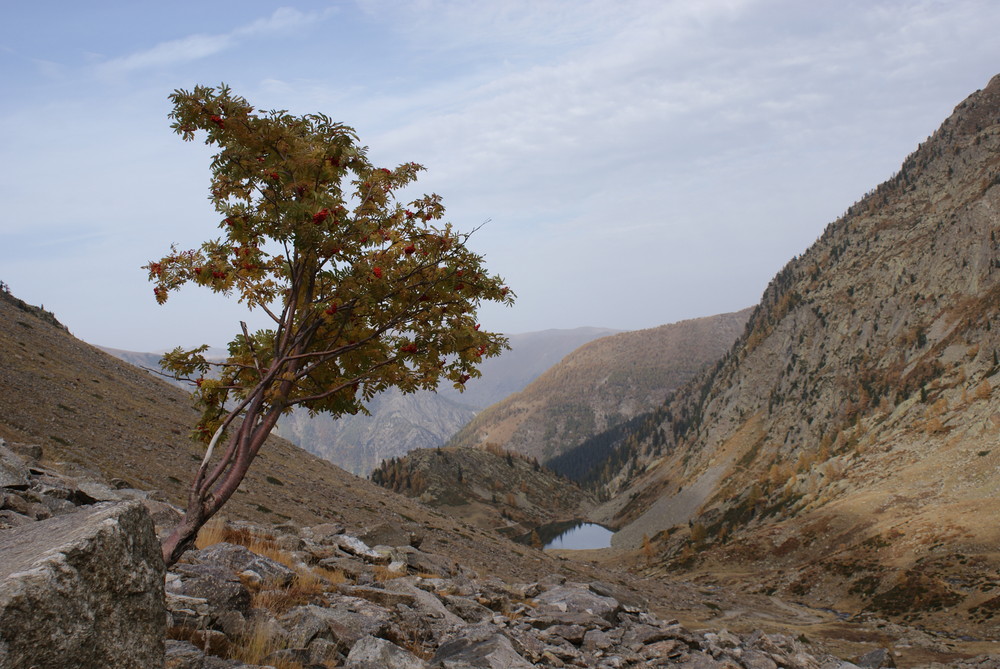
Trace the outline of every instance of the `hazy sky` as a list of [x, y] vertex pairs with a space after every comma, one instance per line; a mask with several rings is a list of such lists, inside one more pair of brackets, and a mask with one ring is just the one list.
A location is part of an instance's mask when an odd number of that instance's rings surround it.
[[218, 217], [207, 200], [209, 148], [182, 141], [168, 129], [168, 94], [175, 89], [226, 82], [258, 108], [323, 113], [355, 127], [377, 165], [416, 161], [427, 166], [420, 190], [442, 194], [451, 221], [466, 231], [490, 219], [470, 243], [520, 296], [515, 308], [484, 311], [485, 327], [510, 333], [588, 325], [635, 329], [754, 305], [771, 277], [859, 197], [889, 176], [962, 100], [1000, 70], [1000, 1], [921, 2], [793, 0], [494, 0], [481, 2], [357, 0], [166, 2], [5, 0], [0, 28], [0, 276], [20, 298], [50, 309], [78, 336], [92, 343], [138, 351], [227, 341], [239, 330], [240, 310], [203, 289], [189, 289], [158, 308], [141, 265], [166, 253], [172, 242], [189, 249], [218, 234]]

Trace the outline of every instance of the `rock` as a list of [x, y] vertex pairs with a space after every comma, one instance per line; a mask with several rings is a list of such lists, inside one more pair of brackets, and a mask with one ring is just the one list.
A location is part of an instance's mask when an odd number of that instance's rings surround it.
[[351, 555], [359, 557], [373, 564], [388, 564], [391, 558], [374, 550], [364, 542], [357, 538], [349, 535], [336, 535], [331, 537], [331, 543]]
[[451, 577], [458, 573], [458, 566], [453, 559], [441, 556], [425, 553], [412, 546], [405, 546], [394, 552], [407, 566], [415, 572], [426, 575], [432, 575], [440, 577]]
[[415, 602], [415, 596], [409, 592], [392, 591], [387, 589], [364, 586], [355, 586], [343, 585], [338, 587], [338, 590], [344, 594], [349, 596], [362, 598], [388, 609], [394, 609], [397, 605], [401, 604], [412, 607]]
[[481, 640], [465, 637], [456, 639], [442, 644], [431, 660], [431, 666], [435, 669], [526, 669], [534, 666], [516, 652], [510, 640], [502, 634], [497, 633]]
[[285, 586], [291, 583], [296, 574], [294, 570], [272, 559], [256, 554], [244, 546], [221, 542], [201, 550], [189, 552], [189, 560], [201, 563], [214, 563], [225, 566], [235, 574], [251, 571], [258, 575], [262, 581], [279, 586]]
[[68, 657], [80, 669], [116, 667], [142, 668], [163, 667], [166, 612], [164, 601], [164, 566], [152, 523], [141, 504], [134, 502], [99, 505], [0, 533], [0, 666], [51, 668], [67, 667]]
[[580, 612], [603, 618], [612, 624], [617, 621], [617, 613], [622, 607], [616, 599], [595, 594], [585, 586], [562, 585], [550, 589], [538, 595], [535, 599], [539, 613], [557, 613]]
[[455, 595], [444, 595], [443, 602], [447, 609], [467, 622], [476, 623], [492, 618], [494, 612], [469, 598]]
[[345, 649], [351, 649], [360, 638], [369, 635], [383, 637], [394, 631], [393, 616], [389, 611], [366, 600], [343, 596], [334, 596], [327, 607], [322, 610], [328, 614], [327, 623], [331, 640], [340, 644]]
[[446, 627], [462, 627], [466, 622], [451, 612], [438, 597], [419, 588], [411, 582], [410, 577], [402, 579], [394, 579], [386, 584], [386, 589], [399, 593], [408, 594], [413, 597], [413, 608], [433, 621], [439, 621]]
[[864, 654], [856, 658], [854, 662], [857, 666], [869, 669], [893, 668], [897, 666], [890, 651], [884, 648], [879, 648]]
[[329, 557], [319, 561], [318, 565], [323, 568], [340, 572], [349, 579], [358, 582], [364, 574], [370, 573], [371, 568], [361, 561], [352, 558], [340, 557]]
[[411, 653], [386, 640], [371, 636], [367, 636], [358, 640], [347, 657], [346, 668], [351, 669], [384, 669], [390, 667], [394, 669], [423, 669], [427, 668], [427, 663]]
[[74, 500], [78, 505], [85, 504], [92, 504], [107, 501], [119, 501], [123, 499], [123, 495], [116, 490], [107, 485], [97, 482], [85, 480], [76, 482], [76, 493]]
[[386, 523], [381, 523], [369, 529], [357, 537], [369, 546], [384, 545], [394, 547], [415, 546], [419, 546], [421, 542], [420, 537], [414, 533], [403, 529], [397, 526]]
[[0, 489], [27, 490], [30, 486], [29, 471], [20, 458], [4, 445], [0, 445]]
[[177, 594], [205, 600], [208, 605], [209, 614], [212, 622], [225, 611], [234, 610], [244, 614], [249, 608], [251, 599], [250, 591], [227, 567], [217, 564], [179, 564], [174, 566], [174, 572], [181, 575], [181, 581], [170, 584], [170, 591]]

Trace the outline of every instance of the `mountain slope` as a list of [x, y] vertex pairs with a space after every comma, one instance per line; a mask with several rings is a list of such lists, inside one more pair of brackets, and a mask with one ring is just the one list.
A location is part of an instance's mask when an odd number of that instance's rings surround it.
[[685, 321], [644, 330], [622, 333], [592, 341], [573, 352], [538, 378], [522, 391], [483, 411], [448, 443], [455, 446], [479, 446], [490, 444], [545, 461], [557, 456], [591, 436], [659, 405], [668, 394], [723, 354], [742, 331], [750, 309], [739, 312]]
[[[43, 452], [43, 466], [68, 475], [108, 481], [156, 492], [152, 494], [178, 505], [185, 504], [187, 486], [203, 455], [203, 447], [187, 437], [198, 416], [185, 392], [71, 336], [51, 314], [31, 306], [0, 289], [0, 437], [8, 442], [41, 445]], [[450, 556], [481, 572], [520, 579], [539, 578], [559, 568], [556, 562], [543, 554], [458, 522], [409, 499], [351, 475], [279, 438], [270, 438], [241, 486], [220, 515], [264, 524], [290, 522], [303, 526], [336, 521], [357, 534], [383, 523], [422, 533], [428, 550]]]
[[696, 568], [723, 578], [738, 572], [761, 588], [843, 611], [863, 610], [982, 635], [997, 608], [995, 574], [1000, 566], [1000, 530], [993, 520], [1000, 511], [1000, 448], [1000, 399], [997, 355], [1000, 350], [1000, 242], [1000, 75], [957, 107], [952, 116], [904, 162], [899, 173], [853, 206], [802, 256], [791, 261], [772, 281], [731, 354], [661, 408], [663, 420], [651, 427], [668, 438], [657, 443], [651, 430], [618, 448], [628, 462], [609, 489], [620, 493], [598, 516], [621, 527], [614, 544], [637, 547], [647, 534], [665, 557], [664, 568]]

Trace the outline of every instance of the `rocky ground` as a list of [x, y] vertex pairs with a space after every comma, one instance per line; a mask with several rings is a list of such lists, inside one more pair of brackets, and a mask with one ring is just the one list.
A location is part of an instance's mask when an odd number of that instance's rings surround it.
[[[331, 522], [313, 526], [256, 524], [238, 521], [212, 524], [201, 535], [198, 550], [192, 550], [166, 574], [166, 597], [169, 616], [166, 646], [166, 668], [269, 667], [284, 669], [337, 667], [647, 667], [668, 666], [773, 669], [779, 667], [836, 668], [894, 666], [903, 656], [886, 634], [884, 647], [860, 644], [856, 654], [834, 656], [820, 640], [819, 626], [831, 616], [762, 598], [738, 597], [708, 585], [643, 583], [620, 572], [604, 571], [595, 562], [607, 559], [607, 553], [575, 552], [583, 561], [546, 558], [550, 574], [528, 580], [496, 576], [463, 563], [426, 541], [418, 526], [407, 529], [386, 523], [355, 529]], [[141, 500], [160, 529], [176, 520], [177, 509], [154, 493], [129, 488], [121, 481], [100, 481], [67, 476], [40, 463], [40, 447], [0, 443], [0, 532], [6, 533], [88, 505], [132, 499]], [[952, 660], [951, 666], [992, 667], [1000, 663], [985, 656], [964, 661], [944, 648], [937, 658]], [[769, 618], [784, 620], [784, 633], [754, 629], [753, 624]], [[917, 631], [900, 629], [897, 638]], [[715, 616], [713, 626], [700, 623]]]

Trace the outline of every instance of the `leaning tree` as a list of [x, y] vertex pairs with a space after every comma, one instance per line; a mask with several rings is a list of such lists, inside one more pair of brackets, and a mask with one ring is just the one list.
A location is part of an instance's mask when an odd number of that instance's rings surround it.
[[258, 112], [224, 85], [173, 92], [172, 129], [188, 141], [204, 130], [207, 143], [218, 148], [211, 166], [211, 200], [220, 217], [221, 236], [192, 251], [173, 248], [167, 256], [146, 265], [157, 302], [165, 303], [171, 293], [189, 282], [229, 296], [266, 315], [269, 327], [251, 332], [243, 321], [222, 362], [206, 358], [207, 347], [169, 352], [161, 363], [172, 375], [192, 381], [201, 416], [194, 433], [208, 448], [193, 481], [183, 519], [162, 544], [165, 562], [172, 565], [194, 541], [200, 528], [232, 497], [281, 415], [297, 407], [337, 415], [365, 412], [365, 401], [393, 386], [404, 392], [435, 388], [443, 378], [459, 387], [478, 374], [477, 363], [506, 349], [506, 338], [480, 329], [475, 312], [484, 300], [511, 305], [514, 297], [499, 276], [488, 274], [481, 257], [467, 248], [468, 235], [440, 222], [445, 210], [438, 195], [424, 195], [405, 205], [397, 200], [396, 193], [415, 180], [422, 166], [410, 162], [391, 169], [372, 166], [352, 129], [321, 114], [297, 116], [281, 111]]

